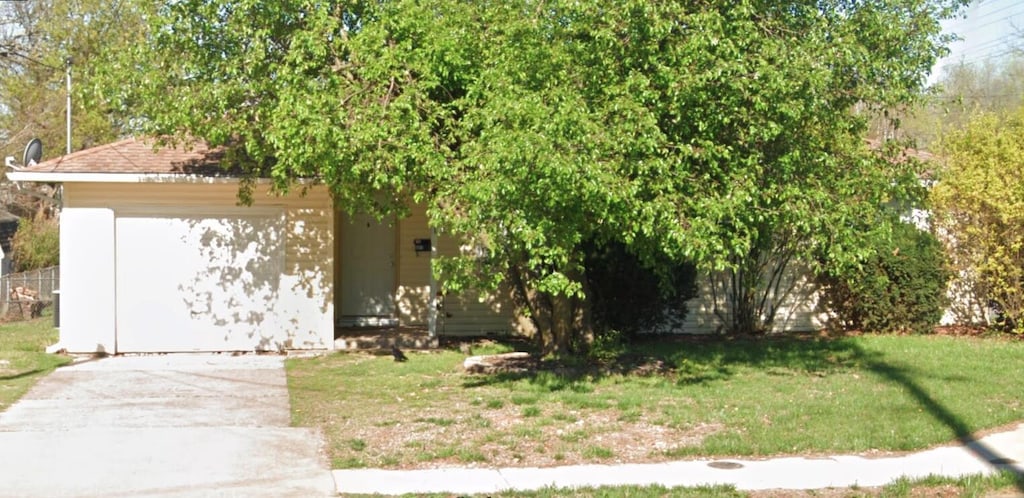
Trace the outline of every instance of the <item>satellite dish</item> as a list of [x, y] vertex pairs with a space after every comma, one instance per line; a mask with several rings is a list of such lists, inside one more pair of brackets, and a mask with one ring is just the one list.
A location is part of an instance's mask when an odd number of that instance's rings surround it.
[[37, 163], [41, 160], [43, 152], [43, 146], [41, 140], [38, 138], [34, 138], [26, 146], [23, 156], [23, 165], [30, 166]]

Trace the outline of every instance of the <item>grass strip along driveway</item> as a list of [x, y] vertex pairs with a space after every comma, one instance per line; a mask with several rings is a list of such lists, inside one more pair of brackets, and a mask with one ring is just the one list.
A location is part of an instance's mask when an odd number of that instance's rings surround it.
[[[881, 454], [925, 448], [1024, 419], [1024, 399], [1019, 381], [1024, 375], [1024, 341], [1008, 338], [882, 335], [833, 338], [795, 337], [749, 340], [663, 340], [630, 346], [605, 365], [553, 364], [525, 374], [470, 375], [460, 369], [465, 355], [454, 350], [409, 354], [409, 362], [396, 363], [389, 357], [354, 352], [287, 361], [294, 424], [322, 428], [333, 467], [423, 468], [449, 465], [472, 466], [542, 466], [587, 463], [647, 462], [696, 457], [806, 455], [842, 453]], [[504, 351], [511, 348], [498, 343], [474, 350], [475, 354]]]
[[4, 410], [25, 393], [36, 382], [59, 366], [70, 361], [68, 357], [49, 354], [45, 353], [45, 348], [58, 340], [58, 332], [53, 326], [53, 316], [45, 316], [33, 320], [4, 323], [0, 324], [0, 411]]

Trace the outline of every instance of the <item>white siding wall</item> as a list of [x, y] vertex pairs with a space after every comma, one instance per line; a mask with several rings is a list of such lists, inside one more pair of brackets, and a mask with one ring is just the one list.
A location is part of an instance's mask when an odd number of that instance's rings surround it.
[[333, 349], [334, 329], [334, 300], [333, 276], [334, 272], [333, 243], [334, 212], [332, 200], [325, 187], [309, 191], [304, 197], [290, 196], [286, 199], [286, 225], [285, 268], [283, 272], [276, 311], [280, 319], [286, 347], [296, 349]]
[[[530, 321], [517, 314], [510, 290], [500, 289], [493, 294], [483, 294], [473, 291], [467, 291], [456, 294], [452, 293], [445, 295], [441, 301], [442, 308], [438, 314], [437, 330], [439, 335], [459, 336], [529, 334], [531, 326]], [[460, 247], [459, 242], [448, 236], [439, 236], [437, 240], [437, 253], [442, 256], [456, 256], [462, 251], [471, 251], [469, 247]]]
[[419, 204], [411, 207], [411, 215], [398, 221], [397, 250], [397, 286], [395, 299], [400, 326], [427, 326], [429, 315], [431, 269], [431, 252], [415, 252], [414, 239], [431, 239], [431, 233], [428, 223], [425, 208]]
[[[819, 330], [827, 324], [828, 315], [818, 310], [819, 295], [811, 275], [802, 268], [791, 265], [787, 279], [795, 279], [794, 288], [788, 299], [784, 300], [776, 315], [773, 332], [800, 331], [808, 331]], [[725, 325], [714, 312], [715, 295], [712, 291], [712, 281], [707, 274], [699, 274], [697, 282], [698, 296], [686, 302], [688, 312], [682, 324], [669, 319], [654, 330], [658, 333], [710, 334], [722, 331]], [[727, 310], [723, 293], [718, 292], [719, 306], [723, 313]]]

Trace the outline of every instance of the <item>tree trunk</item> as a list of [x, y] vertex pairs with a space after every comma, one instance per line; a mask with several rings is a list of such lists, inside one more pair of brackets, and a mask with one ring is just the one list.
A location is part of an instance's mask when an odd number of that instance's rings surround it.
[[567, 354], [572, 352], [572, 342], [574, 330], [574, 313], [573, 298], [565, 295], [555, 295], [551, 297], [552, 307], [551, 312], [552, 320], [551, 341], [545, 345], [544, 354]]
[[[518, 305], [526, 309], [536, 332], [534, 339], [542, 355], [558, 355], [582, 353], [588, 350], [594, 339], [589, 301], [574, 296], [556, 295], [538, 292], [530, 286], [528, 274], [520, 268], [513, 266], [508, 269], [509, 279]], [[573, 280], [583, 282], [585, 292], [587, 290], [583, 271], [567, 271], [566, 275]]]
[[526, 310], [528, 316], [536, 331], [534, 339], [542, 353], [552, 341], [551, 336], [552, 325], [550, 305], [545, 306], [545, 299], [529, 286], [524, 271], [517, 266], [513, 265], [508, 268], [509, 280], [513, 289], [513, 295], [517, 305]]
[[593, 294], [584, 268], [582, 273], [579, 277], [583, 287], [584, 298], [574, 298], [575, 304], [576, 333], [577, 337], [578, 353], [588, 352], [593, 345], [595, 338], [595, 332], [593, 327], [592, 298]]
[[730, 295], [732, 314], [732, 320], [731, 334], [754, 335], [762, 332], [765, 326], [762, 322], [761, 310], [757, 298], [759, 289], [765, 286], [762, 266], [758, 255], [753, 250], [746, 258], [739, 262], [736, 268], [730, 271], [731, 283]]

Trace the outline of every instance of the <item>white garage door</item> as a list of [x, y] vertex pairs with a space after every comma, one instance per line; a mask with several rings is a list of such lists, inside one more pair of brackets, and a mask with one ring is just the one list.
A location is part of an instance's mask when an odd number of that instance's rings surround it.
[[157, 216], [119, 212], [116, 221], [116, 288], [117, 352], [220, 351], [274, 349], [269, 339], [278, 325], [274, 311], [284, 259], [284, 219], [282, 210], [238, 208], [212, 214], [203, 213]]

